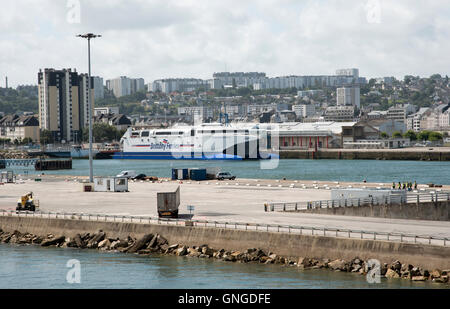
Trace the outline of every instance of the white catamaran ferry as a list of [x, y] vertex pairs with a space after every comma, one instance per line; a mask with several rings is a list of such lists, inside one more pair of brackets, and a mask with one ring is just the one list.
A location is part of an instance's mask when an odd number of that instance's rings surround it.
[[169, 160], [173, 159], [190, 160], [248, 160], [271, 159], [277, 155], [271, 154], [271, 137], [267, 130], [260, 128], [258, 124], [203, 124], [196, 126], [176, 126], [166, 129], [137, 129], [129, 128], [120, 141], [122, 150], [121, 152], [116, 152], [113, 156], [114, 159], [156, 159]]

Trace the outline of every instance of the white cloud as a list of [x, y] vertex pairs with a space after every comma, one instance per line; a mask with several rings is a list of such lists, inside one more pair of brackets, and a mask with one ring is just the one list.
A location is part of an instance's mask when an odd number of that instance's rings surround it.
[[210, 78], [215, 71], [264, 71], [270, 76], [296, 74], [331, 74], [339, 67], [360, 67], [361, 75], [369, 77], [393, 75], [399, 77], [409, 74], [429, 76], [434, 73], [448, 74], [450, 42], [450, 5], [447, 0], [380, 0], [380, 23], [370, 23], [367, 18], [366, 1], [354, 0], [227, 0], [117, 0], [99, 1], [81, 0], [81, 24], [70, 24], [67, 19], [67, 0], [16, 0], [3, 3], [0, 13], [0, 78], [7, 74], [12, 84], [35, 83], [38, 69], [48, 67], [73, 67], [86, 72], [86, 43], [74, 36], [79, 33], [88, 32], [100, 33], [104, 37], [93, 41], [93, 73], [108, 78], [124, 75], [143, 77], [148, 81], [165, 77], [188, 77]]

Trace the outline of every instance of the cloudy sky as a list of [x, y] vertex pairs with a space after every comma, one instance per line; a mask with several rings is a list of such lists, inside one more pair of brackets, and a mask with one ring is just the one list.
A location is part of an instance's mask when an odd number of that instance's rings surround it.
[[6, 74], [12, 84], [36, 84], [38, 68], [76, 68], [80, 71], [87, 71], [87, 43], [74, 36], [79, 33], [92, 32], [104, 35], [93, 42], [93, 73], [107, 79], [122, 75], [145, 78], [146, 82], [161, 78], [186, 77], [211, 78], [213, 71], [265, 71], [269, 76], [334, 74], [337, 68], [360, 67], [360, 75], [368, 77], [392, 76], [401, 77], [407, 74], [426, 76], [436, 73], [450, 74], [450, 2], [445, 0], [190, 0], [15, 0], [2, 2], [0, 13], [0, 80], [3, 87]]

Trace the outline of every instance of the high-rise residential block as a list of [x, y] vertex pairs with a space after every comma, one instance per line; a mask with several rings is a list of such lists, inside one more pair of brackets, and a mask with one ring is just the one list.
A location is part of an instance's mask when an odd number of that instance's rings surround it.
[[[88, 92], [89, 84], [88, 74], [78, 74], [75, 70], [67, 69], [60, 70], [50, 69], [45, 69], [44, 71], [40, 70], [38, 74], [39, 119], [40, 127], [41, 130], [48, 130], [52, 132], [53, 136], [56, 141], [73, 141], [77, 142], [81, 141], [82, 133], [83, 129], [88, 127], [89, 117], [93, 114], [94, 104], [94, 83], [91, 77], [91, 90]], [[88, 106], [89, 94], [92, 101], [90, 113]]]
[[358, 87], [345, 87], [343, 88], [338, 88], [337, 91], [337, 105], [340, 106], [354, 106], [360, 109], [360, 88]]
[[107, 89], [112, 91], [117, 98], [124, 96], [130, 95], [140, 91], [145, 90], [145, 83], [144, 79], [140, 78], [129, 78], [125, 76], [122, 76], [114, 79], [107, 80], [106, 85]]
[[103, 78], [99, 77], [92, 77], [93, 79], [94, 87], [95, 99], [103, 99], [105, 91], [104, 90], [104, 83]]

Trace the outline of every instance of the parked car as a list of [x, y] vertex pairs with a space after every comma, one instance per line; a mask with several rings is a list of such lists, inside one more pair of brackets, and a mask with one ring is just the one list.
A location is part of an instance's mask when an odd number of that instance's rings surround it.
[[121, 178], [126, 178], [130, 179], [131, 178], [137, 177], [137, 175], [136, 171], [122, 171], [121, 173], [116, 176], [116, 177]]
[[223, 180], [227, 179], [228, 180], [235, 180], [236, 178], [236, 176], [233, 176], [231, 173], [227, 172], [219, 172], [216, 176], [217, 179], [222, 181]]
[[132, 180], [143, 180], [148, 177], [144, 174], [141, 174], [137, 175], [138, 176], [132, 178]]

